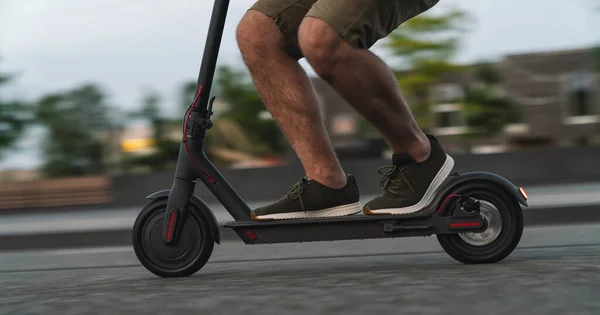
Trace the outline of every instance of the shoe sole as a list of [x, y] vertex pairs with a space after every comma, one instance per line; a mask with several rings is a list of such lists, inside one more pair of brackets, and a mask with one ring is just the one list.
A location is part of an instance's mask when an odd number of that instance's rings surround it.
[[366, 215], [399, 214], [409, 214], [417, 212], [426, 207], [434, 198], [439, 188], [451, 172], [454, 166], [454, 162], [453, 158], [446, 154], [446, 160], [430, 184], [422, 199], [414, 205], [400, 208], [388, 208], [372, 210], [368, 206], [363, 207], [363, 214]]
[[273, 220], [296, 219], [312, 218], [333, 217], [338, 217], [357, 214], [361, 212], [361, 206], [359, 201], [355, 203], [349, 204], [318, 210], [303, 212], [294, 212], [274, 214], [257, 216], [253, 211], [251, 214], [251, 219], [256, 221], [261, 220]]

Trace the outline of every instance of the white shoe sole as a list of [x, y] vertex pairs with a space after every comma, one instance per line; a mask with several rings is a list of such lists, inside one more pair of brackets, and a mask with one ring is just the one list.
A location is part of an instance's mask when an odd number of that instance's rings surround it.
[[256, 216], [253, 212], [252, 217], [253, 220], [272, 220], [291, 219], [310, 218], [333, 217], [345, 216], [349, 215], [353, 215], [361, 212], [361, 208], [360, 201], [356, 203], [348, 204], [315, 211], [299, 212], [282, 213], [276, 214]]
[[454, 166], [454, 162], [453, 158], [446, 154], [446, 159], [443, 165], [434, 178], [430, 184], [422, 199], [414, 205], [406, 207], [400, 208], [389, 208], [372, 210], [365, 206], [363, 210], [363, 214], [367, 215], [382, 214], [409, 214], [417, 212], [424, 208], [434, 199], [437, 192], [439, 188], [451, 172]]

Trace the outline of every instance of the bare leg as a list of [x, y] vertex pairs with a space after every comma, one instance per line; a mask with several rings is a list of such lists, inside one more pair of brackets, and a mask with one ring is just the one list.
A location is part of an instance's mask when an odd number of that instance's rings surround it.
[[300, 46], [306, 58], [317, 73], [334, 87], [353, 107], [380, 130], [395, 153], [408, 153], [418, 162], [426, 160], [429, 155], [430, 145], [426, 135], [420, 130], [400, 92], [396, 79], [386, 64], [368, 50], [355, 49], [349, 45], [330, 27], [324, 22], [316, 18], [306, 17], [299, 29]]
[[249, 11], [244, 17], [237, 28], [237, 39], [244, 61], [249, 69], [255, 85], [265, 105], [298, 155], [309, 179], [313, 179], [332, 188], [340, 188], [346, 184], [346, 177], [337, 159], [325, 130], [318, 108], [318, 101], [313, 87], [309, 80], [307, 75], [297, 61], [285, 52], [283, 36], [272, 20], [258, 11]]

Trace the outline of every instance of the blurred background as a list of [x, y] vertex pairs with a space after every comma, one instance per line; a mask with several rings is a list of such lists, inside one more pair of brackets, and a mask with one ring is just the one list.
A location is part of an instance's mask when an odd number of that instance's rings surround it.
[[[146, 194], [170, 187], [181, 136], [182, 115], [192, 100], [213, 1], [125, 2], [110, 0], [80, 2], [67, 0], [41, 2], [2, 0], [0, 10], [0, 161], [0, 207], [4, 213], [96, 209], [110, 210], [115, 208], [143, 206]], [[458, 171], [485, 170], [496, 172], [520, 184], [534, 185], [554, 183], [595, 181], [600, 174], [596, 165], [600, 150], [600, 45], [599, 2], [579, 0], [563, 7], [536, 0], [493, 2], [445, 0], [425, 14], [411, 20], [373, 48], [394, 70], [399, 84], [422, 128], [438, 137], [456, 158]], [[212, 94], [216, 96], [214, 128], [209, 131], [206, 152], [247, 201], [265, 201], [280, 196], [301, 172], [297, 159], [258, 97], [237, 49], [234, 33], [237, 23], [252, 1], [246, 0], [231, 3]], [[376, 165], [389, 163], [390, 153], [382, 137], [303, 62], [317, 91], [325, 123], [342, 163], [358, 176], [364, 194], [378, 193]], [[261, 185], [240, 185], [248, 180], [257, 180]], [[212, 197], [198, 187], [198, 193], [210, 201]]]
[[[0, 251], [112, 246], [130, 246], [130, 229], [148, 194], [171, 187], [181, 136], [183, 113], [192, 101], [214, 1], [204, 0], [143, 1], [91, 0], [0, 0]], [[474, 170], [495, 172], [528, 189], [531, 206], [525, 210], [526, 225], [600, 222], [600, 20], [600, 0], [574, 0], [567, 3], [542, 0], [442, 0], [435, 8], [407, 23], [371, 49], [391, 65], [401, 89], [422, 129], [437, 136], [456, 161], [456, 171], [465, 172]], [[216, 97], [214, 127], [208, 131], [206, 153], [252, 208], [280, 197], [303, 173], [299, 162], [260, 100], [239, 54], [234, 35], [237, 23], [254, 0], [231, 1], [212, 92]], [[389, 149], [374, 127], [359, 116], [329, 85], [317, 77], [305, 61], [301, 61], [316, 89], [325, 124], [345, 170], [355, 175], [365, 200], [380, 193], [378, 167], [391, 163]], [[135, 277], [148, 277], [132, 255], [129, 247], [123, 249], [128, 256], [66, 256], [0, 256], [3, 283], [11, 284], [9, 271], [21, 268], [65, 268], [113, 264], [140, 268]], [[525, 246], [569, 246], [589, 239], [570, 230], [541, 230], [526, 233]], [[221, 222], [232, 219], [203, 185], [196, 186], [196, 194], [205, 199]], [[322, 252], [344, 254], [379, 250], [377, 246], [351, 245], [324, 248]], [[44, 284], [32, 279], [32, 287], [47, 285], [36, 294], [51, 294], [51, 285], [69, 277], [59, 274]], [[21, 305], [21, 276], [14, 281], [15, 291], [7, 290], [15, 308]], [[321, 250], [307, 246], [286, 251], [280, 246], [281, 254], [315, 255]], [[106, 293], [126, 284], [120, 281], [130, 275], [108, 276]], [[401, 251], [422, 250], [429, 247], [406, 242]], [[600, 243], [597, 223], [591, 229], [589, 242]], [[230, 255], [252, 255], [248, 250], [229, 246]], [[526, 276], [499, 271], [504, 276], [523, 280]], [[520, 298], [511, 281], [504, 289]], [[240, 240], [223, 230], [223, 240]], [[254, 271], [237, 265], [230, 265], [231, 270]], [[562, 297], [578, 290], [565, 288]], [[82, 285], [84, 293], [96, 290]]]

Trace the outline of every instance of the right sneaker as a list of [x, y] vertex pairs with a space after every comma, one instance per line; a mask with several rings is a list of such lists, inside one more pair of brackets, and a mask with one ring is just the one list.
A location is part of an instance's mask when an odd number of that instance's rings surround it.
[[[383, 176], [380, 183], [384, 194], [368, 202], [363, 208], [363, 214], [367, 215], [384, 214], [408, 214], [418, 212], [427, 206], [434, 198], [439, 188], [444, 182], [451, 172], [454, 165], [454, 160], [450, 156], [446, 154], [441, 145], [433, 136], [427, 135], [431, 145], [431, 151], [429, 156], [425, 161], [418, 163], [408, 154], [397, 154], [393, 155], [393, 162], [391, 166], [382, 167], [378, 170]], [[384, 173], [380, 172], [385, 169], [388, 170]]]
[[255, 209], [251, 213], [251, 219], [256, 221], [263, 220], [293, 219], [312, 218], [331, 217], [351, 215], [361, 212], [359, 191], [355, 179], [352, 175], [347, 175], [347, 182], [345, 186], [339, 189], [330, 188], [314, 180], [309, 180], [305, 177], [301, 178], [295, 185], [291, 186], [287, 194], [277, 201], [271, 204]]

